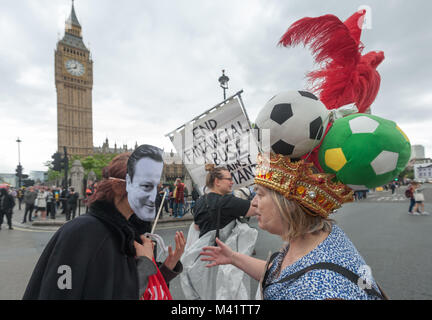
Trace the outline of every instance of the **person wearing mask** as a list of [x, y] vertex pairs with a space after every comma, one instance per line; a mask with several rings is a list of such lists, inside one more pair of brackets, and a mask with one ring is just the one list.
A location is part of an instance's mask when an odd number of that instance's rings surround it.
[[[148, 221], [141, 221], [145, 228], [138, 231], [134, 220], [146, 217], [146, 210], [134, 212], [133, 207], [143, 199], [142, 192], [151, 194], [143, 197], [153, 203], [151, 185], [156, 186], [160, 179], [163, 165], [162, 158], [162, 151], [156, 147], [144, 145], [154, 157], [160, 156], [160, 161], [146, 157], [144, 162], [140, 164], [133, 159], [129, 161], [131, 153], [124, 153], [116, 156], [104, 170], [103, 177], [90, 201], [89, 213], [80, 216], [63, 225], [54, 235], [43, 252], [34, 270], [22, 299], [102, 299], [117, 300], [126, 299], [137, 300], [145, 296], [150, 296], [149, 279], [159, 271], [153, 260], [153, 244], [151, 239], [143, 236]], [[164, 264], [166, 268], [176, 267], [182, 252], [181, 237], [177, 236], [176, 249], [171, 251]], [[141, 191], [136, 190], [137, 194], [132, 195], [134, 186], [128, 186], [130, 177], [134, 181], [142, 183], [139, 177], [146, 168], [150, 170], [143, 179]], [[130, 172], [131, 167], [136, 172]]]

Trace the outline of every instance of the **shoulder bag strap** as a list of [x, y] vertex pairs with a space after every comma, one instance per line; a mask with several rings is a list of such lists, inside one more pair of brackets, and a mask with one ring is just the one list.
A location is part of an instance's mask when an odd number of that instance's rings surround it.
[[262, 282], [262, 290], [264, 290], [270, 284], [266, 284], [268, 276], [269, 276], [270, 271], [270, 267], [269, 267], [273, 261], [279, 253], [280, 252], [276, 252], [271, 255], [266, 264], [264, 276]]
[[[219, 198], [216, 203], [217, 210], [216, 221], [216, 233], [215, 237], [219, 238], [220, 220], [221, 205], [219, 205]], [[208, 203], [207, 195], [204, 195], [207, 209], [210, 213], [211, 209]], [[217, 245], [215, 240], [214, 246], [218, 246]], [[213, 215], [212, 217], [214, 217]]]
[[[325, 269], [333, 271], [338, 273], [342, 275], [355, 284], [358, 285], [360, 276], [349, 270], [339, 265], [331, 263], [326, 262], [322, 262], [310, 266], [303, 269], [297, 272], [292, 274], [285, 277], [280, 280], [273, 283], [269, 283], [263, 282], [263, 288], [264, 290], [270, 285], [277, 283], [281, 283], [289, 281], [295, 279], [297, 279], [306, 273], [312, 270], [321, 269]], [[369, 288], [362, 288], [368, 295], [375, 296], [383, 300], [388, 300], [388, 297], [386, 295], [376, 291], [373, 287]]]
[[[223, 201], [220, 199], [219, 198], [216, 204], [217, 208], [216, 226], [216, 233], [215, 237], [219, 238], [220, 222], [221, 214], [221, 210], [222, 204], [220, 204], [218, 203]], [[216, 241], [215, 242], [215, 246], [217, 246]]]

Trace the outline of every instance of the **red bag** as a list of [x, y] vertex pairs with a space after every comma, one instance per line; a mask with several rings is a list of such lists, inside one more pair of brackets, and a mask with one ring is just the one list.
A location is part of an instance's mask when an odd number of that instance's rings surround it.
[[147, 288], [144, 293], [139, 300], [173, 300], [167, 285], [159, 269], [156, 264], [155, 260], [153, 258], [153, 263], [155, 264], [157, 269], [157, 274], [151, 275], [148, 279], [148, 284]]
[[409, 188], [405, 190], [405, 194], [406, 198], [411, 198], [413, 197], [413, 193], [411, 188]]

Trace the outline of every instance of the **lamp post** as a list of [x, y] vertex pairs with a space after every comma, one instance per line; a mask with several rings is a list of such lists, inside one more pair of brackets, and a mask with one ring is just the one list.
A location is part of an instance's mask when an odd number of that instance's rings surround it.
[[228, 77], [224, 74], [225, 70], [222, 70], [222, 75], [218, 80], [220, 84], [220, 86], [223, 90], [224, 101], [225, 99], [226, 101], [226, 90], [228, 89], [228, 85], [229, 77]]
[[22, 142], [18, 137], [16, 141], [18, 144], [18, 157], [19, 163], [17, 169], [18, 167], [18, 177], [19, 181], [18, 183], [18, 187], [21, 188], [22, 176], [22, 169], [20, 161], [20, 143]]

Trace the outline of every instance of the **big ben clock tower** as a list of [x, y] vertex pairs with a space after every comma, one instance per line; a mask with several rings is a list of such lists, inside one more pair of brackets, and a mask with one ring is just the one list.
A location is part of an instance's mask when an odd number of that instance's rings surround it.
[[58, 41], [55, 53], [55, 80], [57, 95], [57, 129], [58, 151], [63, 153], [63, 147], [66, 146], [69, 155], [87, 156], [93, 153], [92, 98], [93, 76], [93, 62], [91, 59], [90, 52], [83, 43], [81, 27], [76, 15], [73, 1], [70, 15], [65, 24], [65, 33], [63, 39]]

